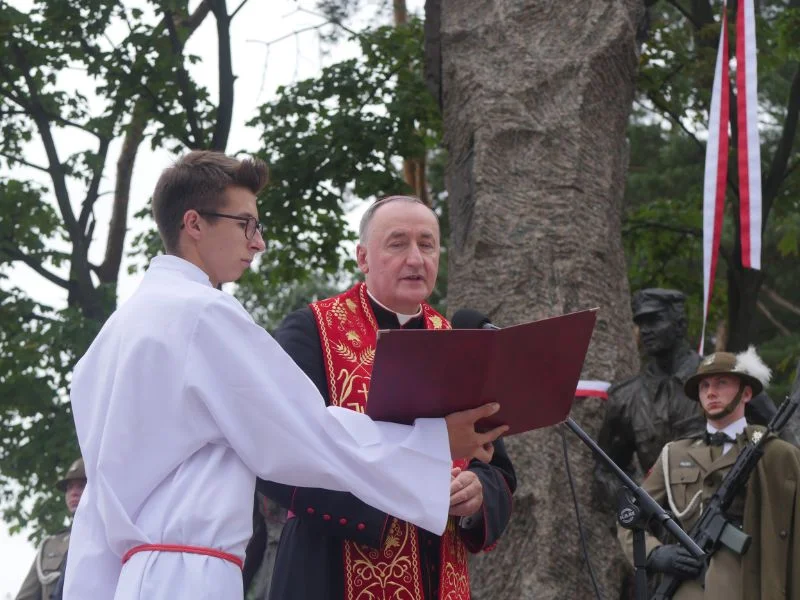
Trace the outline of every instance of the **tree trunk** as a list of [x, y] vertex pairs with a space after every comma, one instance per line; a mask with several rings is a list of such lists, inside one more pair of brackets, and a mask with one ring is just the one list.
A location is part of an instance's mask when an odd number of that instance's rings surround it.
[[730, 352], [739, 352], [745, 350], [752, 339], [752, 328], [758, 308], [757, 304], [760, 288], [764, 278], [763, 271], [757, 271], [744, 268], [741, 264], [739, 245], [737, 242], [735, 252], [735, 264], [727, 270], [728, 288], [728, 318], [729, 336], [727, 341], [726, 350]]
[[[641, 1], [627, 0], [498, 0], [494, 3], [441, 0], [441, 49], [445, 144], [449, 152], [448, 181], [450, 222], [448, 307], [480, 309], [502, 326], [599, 306], [598, 321], [582, 377], [617, 381], [636, 372], [637, 360], [621, 234], [621, 206], [627, 166], [626, 126], [632, 103], [637, 62], [636, 32], [645, 6]], [[581, 553], [577, 526], [565, 469], [559, 427], [509, 438], [508, 446], [519, 480], [512, 523], [495, 551], [475, 557], [472, 567], [473, 598], [589, 598], [595, 596]], [[572, 470], [592, 566], [605, 599], [618, 598], [625, 565], [613, 535], [614, 515], [600, 509], [591, 474], [593, 457], [568, 431]], [[572, 414], [590, 435], [597, 435], [603, 416], [603, 404], [577, 401]]]

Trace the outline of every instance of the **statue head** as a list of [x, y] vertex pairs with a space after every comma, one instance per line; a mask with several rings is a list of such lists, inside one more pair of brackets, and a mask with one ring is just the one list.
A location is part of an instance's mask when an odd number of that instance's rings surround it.
[[639, 328], [640, 338], [645, 352], [650, 356], [657, 356], [670, 353], [678, 346], [684, 342], [687, 331], [687, 320], [685, 310], [685, 296], [681, 291], [657, 288], [651, 288], [638, 291], [633, 296], [632, 305], [634, 321]]

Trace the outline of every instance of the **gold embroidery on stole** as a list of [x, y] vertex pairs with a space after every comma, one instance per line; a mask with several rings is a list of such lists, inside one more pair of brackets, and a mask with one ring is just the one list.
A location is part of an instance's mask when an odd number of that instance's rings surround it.
[[[371, 308], [364, 283], [359, 283], [348, 291], [336, 297], [314, 303], [311, 307], [319, 329], [331, 404], [364, 413], [374, 357], [378, 326]], [[390, 517], [389, 532], [381, 549], [376, 549], [347, 540], [343, 541], [343, 560], [345, 572], [345, 600], [423, 600], [418, 532], [416, 527], [403, 521]], [[444, 600], [470, 600], [466, 549], [457, 532], [455, 519], [450, 518], [440, 544], [439, 599]], [[422, 304], [427, 329], [450, 329], [449, 323], [428, 305]], [[454, 465], [465, 469], [468, 461], [460, 461]]]

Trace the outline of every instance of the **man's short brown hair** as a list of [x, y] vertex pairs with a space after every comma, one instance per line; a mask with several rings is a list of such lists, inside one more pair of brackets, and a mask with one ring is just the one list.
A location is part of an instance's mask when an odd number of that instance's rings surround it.
[[225, 203], [225, 192], [230, 187], [243, 187], [255, 194], [259, 193], [268, 182], [268, 168], [262, 160], [248, 158], [240, 160], [215, 151], [192, 151], [182, 157], [162, 173], [156, 185], [152, 200], [152, 209], [160, 236], [167, 252], [177, 251], [179, 233], [184, 215], [188, 210], [207, 211], [216, 211]]

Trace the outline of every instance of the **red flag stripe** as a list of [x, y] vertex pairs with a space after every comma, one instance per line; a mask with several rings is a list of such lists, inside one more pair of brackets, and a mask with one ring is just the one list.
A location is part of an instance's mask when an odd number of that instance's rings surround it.
[[748, 143], [746, 80], [747, 65], [745, 58], [745, 0], [739, 0], [737, 12], [736, 67], [737, 111], [738, 139], [738, 152], [737, 156], [739, 181], [740, 223], [740, 234], [742, 263], [744, 267], [750, 268], [750, 250], [751, 243], [750, 226], [750, 201]]
[[707, 144], [704, 187], [703, 216], [704, 280], [703, 321], [699, 351], [702, 355], [705, 338], [705, 329], [710, 306], [716, 270], [723, 217], [727, 175], [728, 149], [729, 99], [730, 94], [726, 2], [723, 2], [720, 39], [715, 70], [714, 86], [709, 114], [709, 135]]

